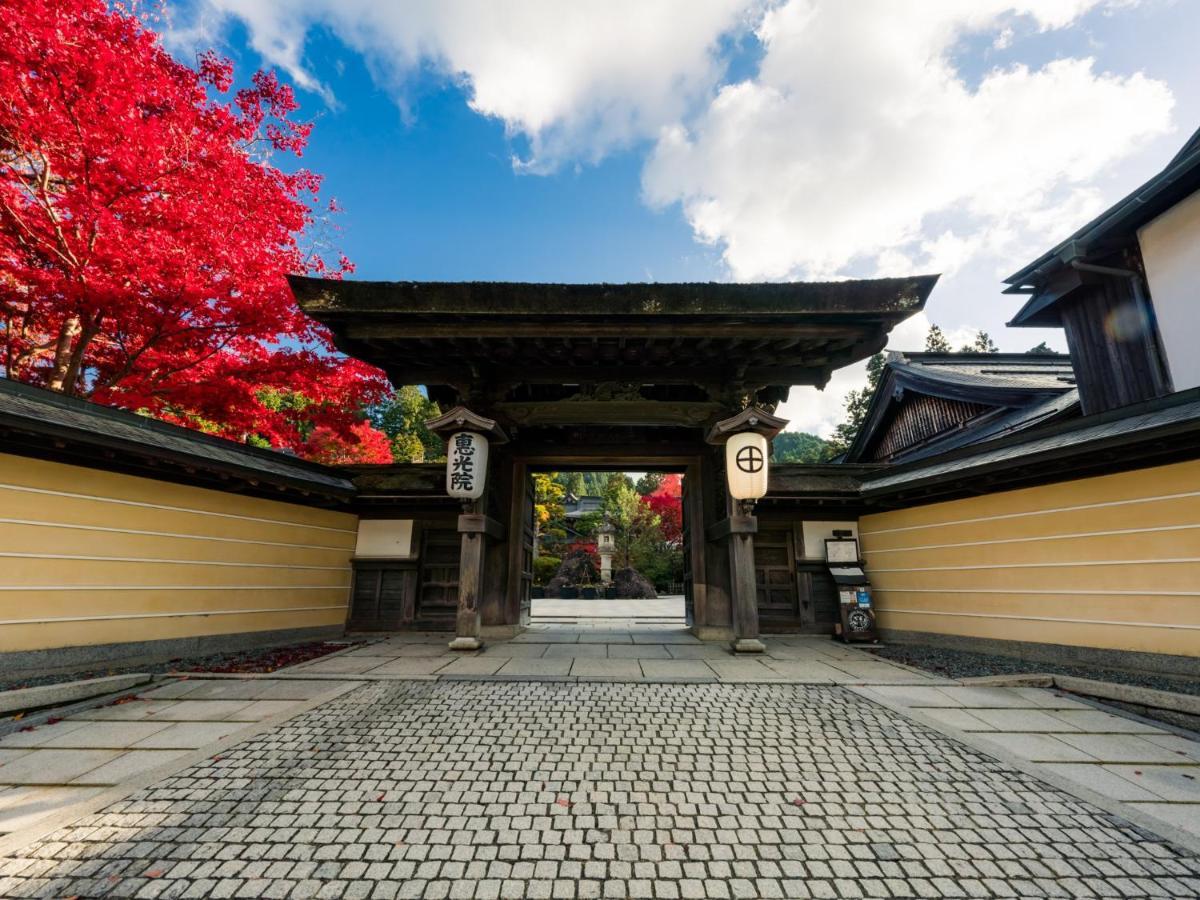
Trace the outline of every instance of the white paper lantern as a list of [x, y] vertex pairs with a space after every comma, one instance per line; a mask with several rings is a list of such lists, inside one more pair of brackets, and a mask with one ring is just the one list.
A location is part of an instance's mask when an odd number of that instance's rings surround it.
[[463, 431], [451, 434], [447, 446], [447, 459], [446, 482], [447, 493], [452, 497], [464, 500], [475, 500], [482, 496], [486, 480], [488, 457], [488, 439], [482, 435], [474, 432]]
[[768, 441], [763, 435], [752, 432], [743, 432], [732, 435], [726, 442], [726, 468], [729, 491], [732, 497], [737, 500], [758, 500], [766, 494], [768, 483]]

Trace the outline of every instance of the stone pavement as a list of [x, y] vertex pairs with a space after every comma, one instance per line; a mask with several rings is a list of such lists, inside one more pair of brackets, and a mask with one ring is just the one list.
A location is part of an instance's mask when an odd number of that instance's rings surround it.
[[1157, 837], [844, 688], [782, 684], [691, 684], [380, 681], [359, 687], [72, 824], [0, 863], [0, 895], [7, 897], [289, 897], [374, 898], [705, 897], [1200, 897], [1200, 860]]
[[157, 687], [146, 687], [108, 704], [36, 725], [34, 717], [21, 729], [0, 737], [0, 834], [19, 831], [76, 804], [103, 796], [108, 789], [165, 768], [175, 768], [195, 750], [256, 729], [259, 724], [295, 710], [307, 701], [333, 697], [355, 686], [352, 682], [269, 680], [200, 680], [178, 679]]
[[725, 642], [703, 642], [679, 626], [621, 625], [610, 623], [602, 625], [535, 625], [511, 640], [489, 640], [482, 651], [464, 653], [447, 650], [450, 634], [399, 633], [354, 650], [300, 664], [288, 671], [369, 678], [492, 678], [712, 682], [789, 682], [811, 684], [875, 683], [932, 684], [951, 682], [834, 642], [828, 636], [782, 635], [763, 637], [768, 650], [762, 655], [734, 654]]
[[922, 686], [876, 686], [852, 688], [856, 693], [924, 722], [944, 732], [967, 740], [989, 752], [1027, 763], [1041, 776], [1076, 791], [1089, 791], [1122, 803], [1127, 814], [1132, 810], [1145, 816], [1148, 823], [1165, 823], [1200, 839], [1200, 743], [1177, 730], [1072, 698], [1057, 690], [960, 685]]

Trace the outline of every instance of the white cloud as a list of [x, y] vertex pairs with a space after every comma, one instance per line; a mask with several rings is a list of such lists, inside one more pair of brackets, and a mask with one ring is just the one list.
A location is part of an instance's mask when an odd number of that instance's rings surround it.
[[463, 83], [475, 112], [502, 120], [508, 130], [529, 139], [530, 155], [516, 164], [531, 171], [545, 171], [570, 158], [595, 162], [613, 149], [655, 137], [664, 123], [678, 120], [706, 101], [723, 73], [718, 42], [733, 33], [749, 33], [759, 18], [761, 0], [577, 0], [509, 0], [499, 3], [470, 0], [414, 0], [400, 4], [367, 0], [201, 0], [195, 17], [236, 17], [247, 27], [251, 44], [267, 61], [286, 70], [299, 85], [332, 99], [336, 88], [321, 81], [305, 59], [306, 37], [315, 27], [329, 28], [349, 46], [364, 54], [378, 79], [395, 89], [403, 105], [403, 84], [420, 66], [430, 66]]
[[[1092, 59], [1059, 58], [1036, 70], [1022, 65], [986, 72], [973, 88], [956, 66], [953, 54], [963, 36], [1003, 31], [1022, 13], [1043, 29], [1064, 27], [1099, 0], [1048, 2], [925, 0], [916, 15], [911, 6], [886, 0], [839, 2], [792, 0], [767, 12], [756, 32], [766, 49], [756, 78], [724, 86], [701, 117], [665, 126], [642, 178], [646, 200], [661, 207], [679, 202], [698, 240], [720, 246], [734, 279], [824, 278], [894, 269], [898, 262], [926, 270], [940, 264], [960, 266], [982, 249], [994, 249], [1033, 222], [1060, 227], [1053, 212], [1065, 201], [1077, 212], [1080, 187], [1169, 127], [1173, 98], [1166, 85], [1137, 74], [1125, 77], [1097, 72]], [[939, 215], [955, 217], [954, 231], [928, 233], [930, 219]]]

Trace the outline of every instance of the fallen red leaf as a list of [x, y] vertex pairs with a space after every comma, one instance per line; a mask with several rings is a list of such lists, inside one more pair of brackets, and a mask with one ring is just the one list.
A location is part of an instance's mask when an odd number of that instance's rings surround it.
[[32, 725], [21, 727], [20, 732], [32, 732], [36, 730], [36, 727]]
[[564, 807], [570, 807], [570, 800], [564, 797], [561, 797], [556, 800], [557, 804]]
[[162, 870], [156, 870], [150, 870], [144, 873], [145, 877], [152, 878], [159, 878], [164, 874]]
[[376, 799], [378, 803], [384, 800], [386, 795], [385, 793], [381, 793]]

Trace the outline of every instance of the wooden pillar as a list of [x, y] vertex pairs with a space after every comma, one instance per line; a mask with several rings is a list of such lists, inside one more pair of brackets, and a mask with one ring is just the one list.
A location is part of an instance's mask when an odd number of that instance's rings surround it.
[[456, 617], [456, 636], [449, 646], [454, 650], [476, 650], [482, 648], [481, 631], [480, 601], [485, 583], [486, 541], [503, 539], [504, 529], [500, 524], [479, 510], [481, 504], [477, 501], [469, 512], [465, 512], [458, 517], [458, 530], [461, 535], [461, 547], [458, 598]]
[[733, 629], [733, 649], [737, 652], [763, 653], [765, 647], [759, 638], [758, 609], [753, 536], [757, 531], [757, 518], [735, 501], [731, 501], [733, 509], [727, 517], [709, 528], [710, 541], [724, 541], [728, 543]]

